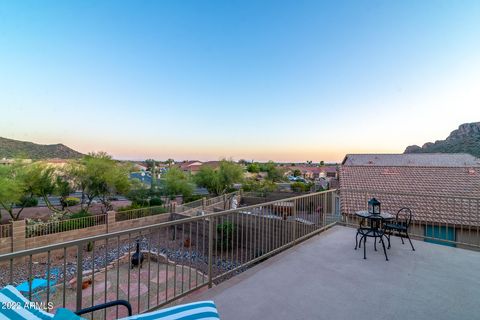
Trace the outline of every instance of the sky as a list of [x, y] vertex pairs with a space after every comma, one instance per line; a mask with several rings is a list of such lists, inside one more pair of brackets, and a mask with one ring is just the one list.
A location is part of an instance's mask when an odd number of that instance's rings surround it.
[[0, 0], [0, 136], [44, 144], [62, 143], [81, 152], [105, 151], [118, 159], [182, 159], [216, 160], [224, 157], [260, 161], [341, 161], [346, 153], [401, 153], [409, 145], [444, 139], [462, 123], [480, 121], [480, 1], [247, 1], [174, 0], [170, 1], [20, 1]]

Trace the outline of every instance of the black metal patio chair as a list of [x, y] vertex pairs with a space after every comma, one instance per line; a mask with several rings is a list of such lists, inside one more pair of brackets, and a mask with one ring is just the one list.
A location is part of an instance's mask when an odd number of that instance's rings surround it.
[[393, 233], [397, 233], [401, 239], [403, 245], [404, 243], [403, 237], [408, 238], [413, 251], [415, 251], [414, 247], [409, 236], [408, 232], [412, 219], [412, 211], [408, 208], [404, 207], [397, 211], [395, 220], [389, 223], [384, 224], [385, 235], [388, 240], [388, 248], [390, 248], [390, 238]]

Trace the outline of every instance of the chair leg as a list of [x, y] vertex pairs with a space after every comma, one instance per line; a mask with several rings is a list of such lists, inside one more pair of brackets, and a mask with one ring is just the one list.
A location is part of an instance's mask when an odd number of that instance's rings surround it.
[[356, 237], [356, 241], [355, 250], [357, 250], [358, 246], [358, 234], [359, 234], [357, 231]]
[[363, 239], [364, 237], [364, 259], [366, 259], [366, 238], [364, 235]]
[[391, 230], [389, 233], [385, 234], [386, 239], [387, 237], [388, 243], [388, 247], [386, 248], [390, 249], [391, 245], [390, 244]]
[[408, 234], [408, 232], [406, 232], [406, 236], [409, 241], [413, 251], [415, 251], [415, 249]]
[[384, 252], [386, 260], [387, 262], [388, 260], [388, 258], [385, 246], [383, 239], [383, 236], [381, 237], [380, 238]]
[[374, 238], [374, 250], [377, 251], [376, 242], [376, 238]]
[[404, 241], [401, 233], [400, 232], [398, 233], [401, 239], [403, 245], [404, 243]]

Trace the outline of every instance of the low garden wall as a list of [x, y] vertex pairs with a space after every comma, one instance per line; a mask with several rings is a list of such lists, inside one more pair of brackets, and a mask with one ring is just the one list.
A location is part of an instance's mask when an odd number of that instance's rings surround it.
[[106, 223], [89, 227], [44, 235], [27, 237], [25, 220], [15, 221], [12, 224], [12, 232], [10, 236], [0, 238], [0, 254], [8, 253], [22, 250], [35, 248], [53, 244], [60, 243], [112, 232], [139, 227], [170, 221], [171, 213], [165, 213], [133, 219], [120, 221], [116, 221], [117, 212], [113, 211], [108, 211], [107, 216]]

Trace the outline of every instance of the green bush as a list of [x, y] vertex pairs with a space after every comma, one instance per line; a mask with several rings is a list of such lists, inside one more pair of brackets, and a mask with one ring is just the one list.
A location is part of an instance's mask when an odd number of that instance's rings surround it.
[[64, 199], [63, 202], [66, 207], [69, 207], [77, 205], [80, 203], [80, 199], [73, 197], [68, 197]]
[[74, 213], [70, 214], [68, 217], [68, 219], [73, 219], [85, 217], [91, 216], [92, 215], [88, 212], [84, 210], [81, 210], [81, 211]]
[[149, 206], [149, 202], [148, 198], [150, 197], [150, 190], [142, 188], [138, 189], [132, 189], [127, 195], [127, 199], [131, 200], [132, 204], [138, 205], [141, 207], [145, 207]]
[[200, 199], [204, 196], [201, 195], [190, 195], [192, 196], [184, 197], [183, 202], [184, 203], [192, 202]]
[[260, 171], [260, 166], [256, 163], [252, 163], [247, 166], [247, 171], [251, 173], [259, 173]]
[[142, 205], [137, 203], [132, 203], [131, 205], [120, 207], [116, 210], [119, 212], [132, 210], [145, 208], [146, 207]]
[[[55, 233], [85, 228], [89, 227], [94, 226], [96, 221], [99, 222], [97, 218], [95, 222], [93, 219], [77, 219], [91, 216], [91, 214], [84, 211], [80, 211], [80, 212], [72, 214], [66, 217], [66, 220], [60, 220], [43, 222], [39, 222], [35, 223], [35, 228], [27, 228], [27, 236], [29, 237]], [[103, 214], [99, 219], [104, 219], [107, 217]]]
[[94, 221], [90, 219], [86, 220], [83, 219], [79, 220], [68, 220], [60, 221], [56, 227], [58, 229], [57, 232], [61, 232], [79, 229], [85, 228], [89, 227], [94, 226]]
[[87, 244], [87, 249], [86, 247], [87, 252], [91, 252], [93, 249], [93, 242], [91, 241], [90, 240]]
[[310, 191], [311, 186], [312, 185], [308, 183], [308, 184], [301, 182], [295, 182], [291, 184], [291, 187], [292, 191], [297, 192], [306, 192]]
[[223, 250], [227, 249], [231, 249], [233, 246], [233, 236], [235, 227], [233, 223], [228, 222], [224, 222], [226, 223], [218, 224], [216, 228], [217, 232], [217, 246], [218, 246]]
[[168, 211], [168, 209], [163, 207], [154, 207], [156, 208], [151, 208], [150, 211], [150, 215], [153, 215], [167, 213]]
[[154, 198], [151, 198], [149, 202], [150, 206], [160, 206], [164, 203], [163, 202], [160, 198], [156, 197], [152, 197]]
[[21, 198], [20, 202], [17, 203], [18, 206], [25, 207], [34, 207], [38, 205], [38, 199], [35, 197], [31, 197], [25, 196]]

